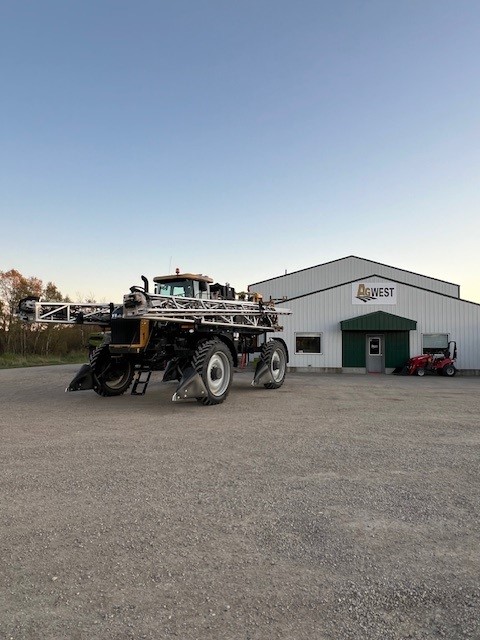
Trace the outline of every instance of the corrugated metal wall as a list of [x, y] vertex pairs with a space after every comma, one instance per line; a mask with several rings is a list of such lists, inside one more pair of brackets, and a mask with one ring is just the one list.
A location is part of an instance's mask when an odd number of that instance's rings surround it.
[[386, 368], [396, 368], [402, 366], [410, 356], [409, 345], [409, 331], [394, 331], [385, 333], [385, 351], [386, 355], [385, 364]]
[[[342, 352], [342, 367], [363, 368], [366, 366], [366, 335], [373, 332], [353, 331], [343, 331]], [[385, 355], [385, 367], [393, 369], [399, 367], [405, 363], [409, 356], [409, 331], [379, 331], [378, 334], [384, 335]]]
[[365, 333], [358, 331], [343, 331], [342, 354], [342, 366], [347, 367], [362, 368], [366, 366], [366, 340]]
[[[417, 321], [417, 331], [410, 331], [410, 355], [422, 353], [422, 333], [448, 333], [451, 340], [456, 340], [458, 348], [457, 368], [480, 370], [480, 305], [444, 296], [405, 285], [397, 284], [397, 305], [373, 305], [363, 306], [352, 304], [352, 286], [348, 284], [327, 291], [286, 302], [285, 306], [291, 308], [294, 315], [282, 317], [285, 329], [282, 335], [287, 342], [290, 354], [290, 365], [296, 367], [337, 368], [342, 366], [342, 333], [340, 329], [340, 321], [381, 310]], [[295, 354], [295, 334], [297, 332], [322, 332], [322, 354]], [[377, 279], [368, 279], [371, 283]]]
[[251, 285], [251, 289], [262, 293], [266, 298], [270, 297], [279, 299], [285, 296], [289, 298], [310, 293], [347, 282], [364, 278], [375, 273], [383, 278], [406, 283], [459, 298], [459, 285], [445, 282], [360, 258], [352, 256], [336, 261], [316, 266], [272, 279]]

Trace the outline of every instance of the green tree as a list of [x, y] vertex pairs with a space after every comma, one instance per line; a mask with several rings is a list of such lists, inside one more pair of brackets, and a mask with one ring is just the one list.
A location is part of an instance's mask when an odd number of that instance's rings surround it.
[[[66, 342], [65, 338], [68, 331], [71, 331], [71, 327], [63, 327], [47, 324], [39, 327], [41, 332], [41, 344], [39, 345], [37, 338], [33, 347], [33, 352], [36, 353], [40, 350], [42, 354], [48, 356], [53, 352], [60, 353], [65, 353], [67, 350], [65, 346]], [[42, 290], [41, 300], [48, 302], [69, 302], [70, 300], [63, 297], [61, 293], [53, 282], [49, 282]]]
[[46, 301], [53, 302], [70, 302], [69, 298], [64, 298], [61, 293], [53, 282], [48, 282], [46, 286], [42, 290], [41, 295], [41, 299]]

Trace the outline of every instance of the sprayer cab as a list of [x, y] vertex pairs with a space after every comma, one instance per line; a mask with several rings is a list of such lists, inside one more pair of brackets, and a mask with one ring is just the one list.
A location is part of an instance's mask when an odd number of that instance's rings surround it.
[[218, 283], [213, 284], [213, 280], [209, 277], [204, 275], [187, 273], [182, 274], [177, 270], [176, 274], [172, 275], [158, 276], [153, 279], [155, 284], [154, 293], [158, 295], [191, 298], [209, 300], [209, 299], [236, 300], [236, 295], [235, 289], [228, 284], [222, 285]]
[[153, 278], [155, 285], [154, 293], [158, 295], [167, 296], [174, 296], [190, 298], [205, 299], [210, 298], [210, 284], [214, 282], [210, 277], [199, 274], [192, 274], [188, 273], [182, 274], [177, 271], [176, 274], [160, 276]]

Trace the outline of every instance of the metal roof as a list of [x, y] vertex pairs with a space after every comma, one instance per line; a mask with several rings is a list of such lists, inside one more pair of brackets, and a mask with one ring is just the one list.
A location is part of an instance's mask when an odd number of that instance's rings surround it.
[[340, 322], [341, 330], [356, 331], [388, 331], [411, 330], [416, 330], [417, 322], [413, 320], [381, 311], [371, 313], [362, 315], [346, 320]]
[[179, 273], [175, 274], [171, 274], [162, 276], [157, 276], [153, 278], [153, 281], [157, 283], [165, 283], [175, 281], [191, 280], [196, 281], [203, 281], [209, 283], [213, 283], [213, 279], [207, 276], [201, 274], [183, 273]]
[[259, 281], [248, 285], [248, 287], [252, 287], [258, 284], [261, 284], [284, 278], [289, 276], [316, 269], [322, 267], [336, 263], [346, 262], [350, 259], [354, 259], [362, 262], [366, 262], [393, 269], [397, 271], [422, 277], [431, 280], [455, 286], [459, 288], [461, 286], [456, 283], [433, 277], [424, 275], [413, 271], [397, 267], [376, 261], [353, 255], [347, 256], [316, 265], [296, 270], [276, 276]]

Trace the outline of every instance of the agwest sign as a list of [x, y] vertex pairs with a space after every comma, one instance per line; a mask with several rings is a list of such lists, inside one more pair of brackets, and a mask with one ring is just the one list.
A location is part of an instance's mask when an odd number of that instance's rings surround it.
[[369, 305], [395, 305], [397, 302], [397, 287], [396, 283], [388, 282], [357, 282], [352, 284], [352, 303], [354, 304]]

